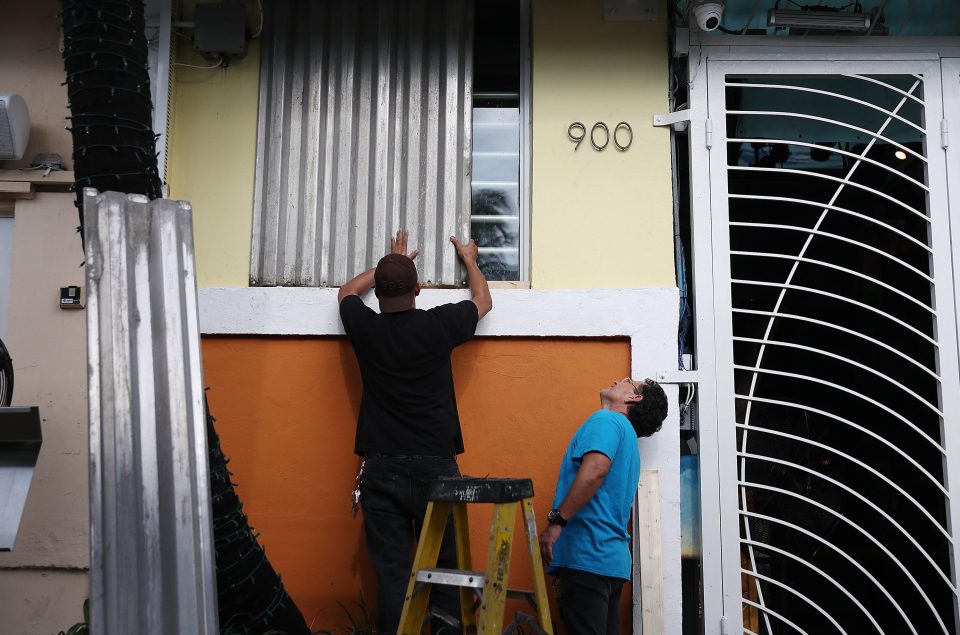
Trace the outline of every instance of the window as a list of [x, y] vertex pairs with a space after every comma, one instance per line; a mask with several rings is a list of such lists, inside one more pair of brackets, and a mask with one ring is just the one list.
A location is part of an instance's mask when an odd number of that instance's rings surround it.
[[426, 286], [461, 286], [466, 278], [447, 237], [473, 235], [481, 248], [481, 265], [490, 280], [525, 279], [527, 128], [525, 50], [530, 0], [425, 0], [356, 2], [352, 0], [279, 0], [265, 5], [251, 258], [250, 285], [337, 286], [376, 264], [397, 228], [406, 227], [421, 254], [417, 262], [421, 280]]
[[527, 194], [528, 136], [528, 47], [529, 3], [524, 0], [488, 0], [476, 4], [474, 37], [473, 120], [471, 234], [479, 248], [481, 269], [488, 280], [516, 281], [526, 278], [528, 198]]

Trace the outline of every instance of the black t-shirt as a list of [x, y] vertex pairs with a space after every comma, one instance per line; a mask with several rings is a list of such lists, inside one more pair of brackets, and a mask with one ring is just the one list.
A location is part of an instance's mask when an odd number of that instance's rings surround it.
[[366, 306], [357, 295], [345, 297], [340, 304], [340, 315], [357, 357], [363, 382], [363, 389], [355, 442], [355, 453], [362, 455], [370, 453], [451, 456], [462, 453], [464, 449], [454, 390], [450, 355], [453, 348], [473, 337], [479, 319], [476, 305], [471, 300], [442, 305], [429, 310], [412, 309], [404, 312], [380, 314]]

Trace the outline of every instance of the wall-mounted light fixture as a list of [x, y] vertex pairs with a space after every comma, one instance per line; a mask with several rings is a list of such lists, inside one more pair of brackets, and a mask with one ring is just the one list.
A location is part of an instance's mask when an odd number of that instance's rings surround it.
[[881, 14], [878, 8], [874, 8], [870, 13], [860, 12], [772, 9], [768, 11], [768, 26], [778, 28], [791, 28], [825, 30], [866, 31], [878, 24]]

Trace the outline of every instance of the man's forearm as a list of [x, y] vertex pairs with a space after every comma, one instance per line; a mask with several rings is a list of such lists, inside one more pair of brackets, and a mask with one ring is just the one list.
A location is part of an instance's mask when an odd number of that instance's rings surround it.
[[562, 517], [568, 521], [572, 518], [589, 502], [599, 489], [605, 478], [605, 473], [580, 469], [566, 495], [557, 509]]
[[338, 295], [338, 303], [346, 297], [350, 295], [361, 295], [368, 290], [374, 285], [374, 277], [375, 269], [371, 269], [358, 275], [340, 287]]
[[492, 309], [492, 300], [488, 283], [475, 261], [465, 263], [468, 283], [471, 291], [471, 299], [477, 306], [480, 319]]
[[[581, 459], [581, 464], [567, 493], [557, 509], [561, 517], [569, 521], [590, 501], [597, 492], [610, 469], [611, 461], [607, 456], [597, 451], [590, 451]], [[553, 546], [559, 538], [562, 528], [559, 524], [549, 524], [540, 537], [541, 554], [547, 564], [552, 561], [553, 554]]]
[[569, 490], [558, 508], [560, 515], [567, 520], [571, 519], [595, 495], [609, 471], [611, 464], [610, 460], [603, 452], [591, 451], [583, 456], [581, 463]]

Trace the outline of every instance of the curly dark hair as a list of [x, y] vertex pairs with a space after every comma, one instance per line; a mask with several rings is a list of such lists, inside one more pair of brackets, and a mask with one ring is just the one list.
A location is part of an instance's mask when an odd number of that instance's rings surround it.
[[668, 403], [666, 395], [661, 386], [654, 380], [647, 378], [636, 392], [644, 397], [641, 401], [633, 403], [628, 407], [627, 416], [633, 427], [638, 438], [650, 436], [659, 431], [668, 411]]

